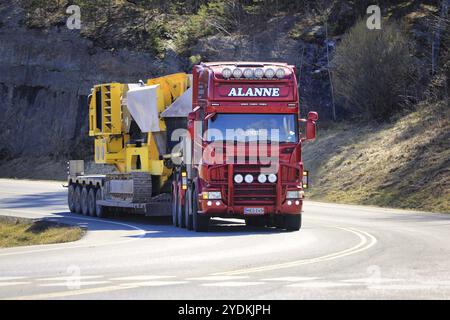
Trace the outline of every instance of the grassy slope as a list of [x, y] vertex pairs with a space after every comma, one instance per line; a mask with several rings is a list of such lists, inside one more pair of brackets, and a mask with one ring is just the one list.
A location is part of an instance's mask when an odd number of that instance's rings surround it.
[[69, 242], [78, 240], [83, 236], [84, 232], [80, 227], [68, 227], [51, 224], [42, 221], [34, 222], [22, 222], [0, 221], [0, 248], [33, 245], [49, 244]]
[[308, 197], [315, 199], [334, 202], [375, 205], [443, 212], [450, 212], [450, 109], [447, 102], [425, 107], [388, 124], [370, 124], [366, 125], [346, 123], [333, 124], [329, 129], [321, 131], [317, 140], [307, 144], [304, 150], [304, 158], [307, 168], [311, 169], [312, 186]]

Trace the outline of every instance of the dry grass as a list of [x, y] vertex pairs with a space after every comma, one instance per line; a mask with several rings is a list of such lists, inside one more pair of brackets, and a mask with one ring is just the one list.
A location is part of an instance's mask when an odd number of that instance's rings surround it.
[[78, 240], [83, 236], [84, 232], [80, 227], [63, 226], [45, 221], [28, 222], [20, 221], [6, 221], [0, 220], [0, 248], [34, 245], [61, 243], [70, 242]]
[[304, 158], [307, 168], [311, 170], [312, 186], [308, 197], [315, 199], [334, 202], [375, 205], [441, 212], [450, 212], [450, 110], [448, 102], [444, 102], [424, 107], [418, 111], [400, 118], [390, 124], [378, 124], [361, 125], [342, 123], [334, 125], [329, 129], [320, 132], [318, 140], [307, 145], [304, 150]]

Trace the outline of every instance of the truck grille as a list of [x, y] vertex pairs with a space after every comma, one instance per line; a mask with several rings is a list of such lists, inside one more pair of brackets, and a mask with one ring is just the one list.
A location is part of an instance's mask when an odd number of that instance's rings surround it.
[[234, 195], [233, 199], [235, 205], [275, 205], [276, 201], [276, 185], [272, 184], [257, 184], [253, 183], [249, 184], [245, 183], [239, 184], [234, 184]]

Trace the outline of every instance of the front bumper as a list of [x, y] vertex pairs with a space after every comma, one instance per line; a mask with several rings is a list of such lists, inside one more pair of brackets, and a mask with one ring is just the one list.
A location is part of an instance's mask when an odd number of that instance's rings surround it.
[[[239, 205], [229, 206], [225, 204], [222, 200], [199, 200], [199, 213], [213, 217], [219, 217], [242, 216], [242, 217], [247, 216], [273, 215], [282, 214], [301, 214], [303, 201], [302, 199], [291, 199], [293, 200], [287, 200], [281, 205], [278, 210], [275, 206], [269, 205]], [[264, 208], [264, 214], [246, 214], [245, 211], [246, 208]], [[288, 202], [290, 201], [291, 203], [289, 206]]]

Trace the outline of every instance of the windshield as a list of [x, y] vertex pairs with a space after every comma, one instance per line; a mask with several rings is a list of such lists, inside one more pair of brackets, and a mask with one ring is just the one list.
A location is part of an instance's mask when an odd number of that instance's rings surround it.
[[205, 136], [208, 142], [225, 140], [230, 141], [244, 142], [259, 141], [276, 141], [281, 143], [288, 142], [296, 143], [298, 140], [296, 114], [216, 114], [214, 117], [208, 120], [208, 127]]

